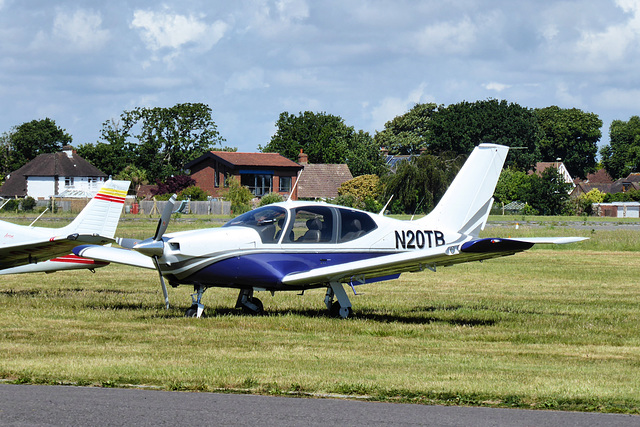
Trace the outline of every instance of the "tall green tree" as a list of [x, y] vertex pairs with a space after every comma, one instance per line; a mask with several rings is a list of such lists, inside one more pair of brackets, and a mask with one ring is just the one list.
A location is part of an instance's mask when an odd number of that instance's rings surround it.
[[379, 132], [375, 135], [375, 141], [378, 146], [388, 149], [390, 154], [403, 155], [418, 154], [421, 148], [426, 146], [429, 141], [430, 124], [431, 118], [444, 106], [438, 106], [434, 103], [426, 103], [422, 104], [418, 103], [410, 111], [387, 122], [383, 131]]
[[[147, 171], [149, 180], [162, 180], [169, 176], [182, 173], [186, 164], [225, 141], [219, 134], [217, 127], [211, 116], [211, 107], [200, 103], [186, 103], [167, 108], [139, 108], [123, 112], [119, 121], [108, 121], [103, 124], [102, 139], [96, 145], [90, 144], [81, 147], [80, 153], [106, 173], [116, 174], [128, 165], [132, 165]], [[108, 160], [102, 156], [112, 154]]]
[[609, 131], [610, 137], [610, 144], [603, 147], [600, 152], [603, 166], [613, 179], [624, 177], [630, 173], [640, 171], [640, 117], [636, 116], [632, 116], [628, 121], [615, 120], [611, 123]]
[[389, 173], [382, 178], [385, 202], [392, 196], [394, 197], [391, 208], [394, 213], [427, 213], [432, 210], [446, 191], [466, 159], [465, 155], [455, 156], [435, 156], [424, 152], [421, 156], [415, 156], [412, 160], [402, 161], [397, 164], [395, 173]]
[[525, 196], [525, 201], [542, 215], [560, 215], [564, 212], [569, 195], [571, 184], [567, 183], [555, 167], [549, 167], [539, 175], [535, 174], [529, 175], [529, 189]]
[[481, 143], [494, 143], [518, 148], [510, 151], [506, 164], [521, 170], [529, 170], [541, 157], [538, 146], [541, 134], [534, 111], [514, 103], [490, 99], [485, 101], [465, 102], [450, 105], [445, 108], [439, 108], [431, 117], [429, 124], [430, 130], [427, 134], [427, 147], [432, 154], [437, 154], [445, 152], [452, 152], [456, 154], [470, 154], [474, 147]]
[[10, 144], [11, 158], [9, 165], [9, 170], [16, 170], [40, 154], [57, 152], [61, 150], [63, 146], [71, 144], [72, 138], [65, 130], [57, 126], [54, 120], [46, 118], [43, 120], [33, 120], [22, 124], [16, 127], [10, 135]]
[[287, 112], [281, 113], [276, 124], [276, 132], [267, 145], [258, 147], [263, 152], [276, 152], [296, 162], [301, 150], [307, 155], [310, 163], [326, 163], [330, 164], [347, 163], [353, 175], [358, 175], [378, 172], [384, 164], [383, 160], [380, 156], [380, 151], [369, 134], [362, 131], [356, 132], [353, 127], [347, 126], [341, 117], [325, 113], [316, 113], [307, 111], [296, 116]]
[[535, 110], [542, 133], [539, 145], [542, 161], [555, 161], [558, 157], [562, 160], [571, 175], [585, 178], [587, 174], [594, 171], [596, 165], [597, 145], [601, 137], [602, 120], [594, 113], [587, 113], [576, 108], [568, 109], [562, 109], [556, 106], [549, 107]]

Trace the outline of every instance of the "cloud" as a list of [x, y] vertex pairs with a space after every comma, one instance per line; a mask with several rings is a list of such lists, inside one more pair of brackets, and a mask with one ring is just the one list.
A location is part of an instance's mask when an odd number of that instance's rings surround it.
[[640, 41], [640, 3], [636, 0], [617, 0], [616, 4], [624, 13], [627, 19], [623, 21], [609, 26], [602, 31], [583, 31], [581, 38], [577, 43], [577, 49], [580, 55], [584, 55], [589, 66], [597, 69], [610, 68], [613, 62], [617, 63], [626, 62], [631, 55], [637, 55], [640, 51], [638, 48]]
[[255, 67], [248, 70], [234, 73], [225, 84], [225, 93], [229, 93], [235, 91], [247, 91], [257, 89], [268, 88], [269, 84], [264, 81], [264, 69], [257, 67]]
[[497, 82], [492, 82], [481, 85], [486, 89], [498, 92], [502, 92], [502, 91], [511, 87], [511, 85], [499, 83]]
[[379, 130], [383, 129], [385, 123], [397, 116], [408, 112], [415, 104], [423, 102], [428, 98], [425, 94], [426, 83], [421, 83], [418, 87], [411, 91], [405, 98], [391, 97], [384, 98], [377, 106], [373, 108], [371, 113], [373, 128]]
[[193, 45], [204, 51], [211, 49], [224, 35], [229, 28], [228, 24], [219, 20], [210, 25], [193, 16], [187, 16], [165, 12], [157, 12], [141, 10], [135, 10], [131, 24], [131, 28], [138, 30], [142, 39], [149, 50], [156, 51], [163, 49], [170, 49], [177, 50], [187, 45]]
[[468, 53], [476, 40], [478, 28], [467, 15], [463, 19], [457, 22], [441, 22], [425, 27], [415, 34], [415, 38], [416, 44], [420, 52], [429, 55], [440, 55]]
[[76, 52], [89, 52], [101, 49], [107, 42], [110, 38], [110, 31], [102, 28], [102, 18], [100, 13], [81, 9], [79, 9], [72, 13], [64, 11], [59, 11], [55, 14], [51, 35], [44, 31], [38, 32], [31, 46], [37, 49], [53, 49], [57, 51]]

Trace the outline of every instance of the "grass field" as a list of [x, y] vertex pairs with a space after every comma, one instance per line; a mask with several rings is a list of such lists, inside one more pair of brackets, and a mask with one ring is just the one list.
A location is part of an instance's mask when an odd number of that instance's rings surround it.
[[[541, 226], [499, 224], [486, 230], [484, 235], [587, 235], [591, 240], [554, 249], [540, 248], [506, 258], [439, 269], [437, 273], [427, 272], [403, 275], [398, 280], [359, 287], [360, 296], [352, 297], [355, 315], [346, 321], [329, 317], [323, 303], [324, 292], [257, 294], [264, 302], [266, 316], [245, 316], [234, 310], [236, 290], [212, 289], [205, 292], [206, 318], [183, 318], [184, 310], [190, 305], [189, 288], [169, 289], [172, 309], [164, 310], [156, 272], [112, 265], [93, 274], [85, 271], [0, 277], [0, 378], [20, 383], [74, 384], [102, 386], [152, 386], [164, 389], [312, 395], [337, 394], [386, 401], [640, 413], [640, 294], [639, 275], [640, 228], [570, 229], [553, 221]], [[154, 221], [124, 220], [118, 234], [139, 238], [149, 236], [156, 226]], [[168, 230], [210, 226], [207, 220], [173, 222]]]

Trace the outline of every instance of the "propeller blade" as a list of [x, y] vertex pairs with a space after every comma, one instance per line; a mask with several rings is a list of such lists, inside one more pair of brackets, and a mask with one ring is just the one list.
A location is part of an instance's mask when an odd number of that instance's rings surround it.
[[173, 209], [177, 199], [177, 195], [175, 194], [171, 196], [168, 202], [165, 206], [160, 219], [159, 220], [155, 234], [153, 240], [157, 241], [161, 240], [162, 236], [166, 230], [172, 214], [173, 213]]
[[135, 246], [143, 241], [143, 240], [139, 239], [125, 238], [118, 238], [117, 236], [116, 240], [117, 244], [124, 248], [131, 249]]
[[152, 258], [158, 272], [162, 289], [165, 303], [165, 308], [169, 310], [169, 301], [168, 294], [165, 282], [161, 271], [159, 267], [158, 257], [157, 256], [153, 256]]

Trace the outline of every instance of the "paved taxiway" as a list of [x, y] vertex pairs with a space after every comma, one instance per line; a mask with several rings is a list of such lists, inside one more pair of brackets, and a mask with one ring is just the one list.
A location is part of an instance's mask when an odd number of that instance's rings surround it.
[[583, 413], [487, 408], [433, 406], [369, 402], [334, 399], [322, 399], [204, 393], [173, 392], [133, 389], [114, 389], [85, 387], [0, 384], [0, 425], [5, 426], [133, 425], [140, 426], [176, 425], [277, 426], [326, 426], [330, 425], [353, 426], [506, 426], [640, 426], [640, 416], [613, 414]]

